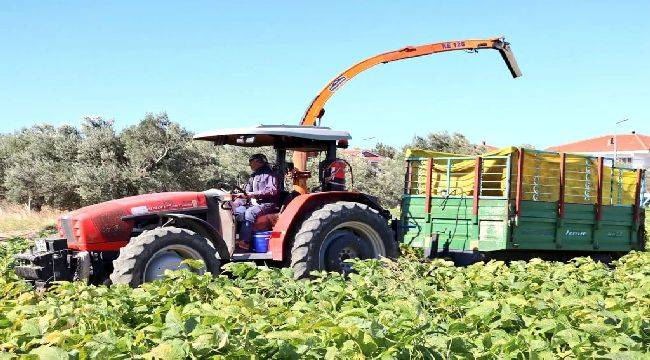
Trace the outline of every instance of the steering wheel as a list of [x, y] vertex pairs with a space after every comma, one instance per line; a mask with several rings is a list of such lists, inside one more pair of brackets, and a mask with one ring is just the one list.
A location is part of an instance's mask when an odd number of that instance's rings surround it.
[[248, 193], [244, 189], [237, 185], [233, 185], [232, 187], [233, 189], [231, 192], [232, 195], [236, 194], [235, 190], [236, 191], [244, 195], [245, 205], [247, 206], [251, 204], [251, 199], [248, 195]]
[[234, 190], [236, 190], [240, 193], [244, 194], [245, 197], [248, 198], [248, 194], [247, 193], [244, 189], [237, 185], [233, 185], [233, 191], [230, 192], [233, 194], [234, 194]]
[[[237, 185], [231, 185], [231, 190], [228, 192], [232, 195], [238, 194], [240, 193], [244, 195], [245, 202], [246, 206], [250, 204], [250, 198], [249, 198], [247, 193], [244, 189]], [[230, 201], [223, 201], [221, 204], [221, 208], [225, 210], [232, 210], [233, 208], [232, 204], [232, 200]], [[233, 200], [234, 200], [234, 196], [233, 196]]]

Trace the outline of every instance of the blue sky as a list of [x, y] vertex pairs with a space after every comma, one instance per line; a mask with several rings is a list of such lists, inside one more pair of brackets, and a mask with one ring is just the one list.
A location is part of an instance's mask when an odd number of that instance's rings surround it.
[[[650, 1], [593, 1], [526, 2], [454, 1], [445, 2], [417, 1], [225, 1], [147, 2], [1, 1], [0, 11], [0, 132], [10, 132], [36, 123], [79, 124], [84, 114], [113, 118], [120, 129], [134, 123], [146, 113], [167, 111], [171, 119], [196, 132], [214, 128], [279, 123], [296, 124], [314, 95], [339, 72], [365, 57], [410, 45], [447, 40], [505, 35], [513, 47], [524, 76], [513, 81], [497, 52], [485, 51], [475, 54], [455, 52], [382, 65], [359, 75], [329, 101], [323, 125], [352, 132], [354, 146], [371, 147], [377, 140], [394, 145], [406, 144], [415, 134], [446, 130], [465, 134], [474, 142], [484, 141], [499, 146], [528, 143], [542, 148], [614, 131], [650, 133], [650, 35]], [[626, 117], [631, 120], [616, 127], [614, 122]]]

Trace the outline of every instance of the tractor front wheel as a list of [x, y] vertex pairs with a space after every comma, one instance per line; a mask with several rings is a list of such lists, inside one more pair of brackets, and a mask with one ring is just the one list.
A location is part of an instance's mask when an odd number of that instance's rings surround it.
[[[110, 279], [113, 284], [128, 284], [133, 287], [162, 278], [166, 270], [174, 270], [188, 268], [182, 261], [187, 259], [202, 260], [205, 265], [205, 269], [215, 275], [219, 273], [221, 264], [214, 246], [208, 239], [190, 230], [173, 227], [162, 227], [146, 231], [131, 240], [127, 245], [120, 249], [120, 254], [113, 264], [114, 269]], [[206, 270], [201, 269], [198, 273], [202, 273]]]
[[291, 265], [294, 271], [294, 278], [307, 278], [312, 270], [322, 270], [348, 273], [352, 270], [350, 264], [344, 260], [357, 258], [364, 259], [384, 257], [395, 258], [398, 254], [398, 247], [392, 232], [385, 219], [375, 210], [364, 204], [353, 202], [335, 202], [315, 211], [303, 222], [296, 234], [291, 252]]

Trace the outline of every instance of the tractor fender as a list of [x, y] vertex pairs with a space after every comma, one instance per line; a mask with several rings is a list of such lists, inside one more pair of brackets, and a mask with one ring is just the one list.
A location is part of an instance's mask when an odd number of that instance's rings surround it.
[[315, 210], [326, 204], [341, 201], [348, 201], [362, 203], [376, 210], [385, 218], [389, 221], [391, 217], [390, 212], [382, 208], [379, 204], [376, 198], [363, 193], [347, 191], [332, 191], [328, 192], [324, 192], [304, 194], [300, 195], [293, 199], [279, 215], [278, 220], [273, 228], [269, 242], [269, 247], [272, 253], [273, 260], [282, 261], [287, 258], [285, 246], [287, 242], [305, 218]]
[[172, 225], [193, 231], [209, 239], [214, 245], [218, 253], [221, 260], [226, 261], [230, 260], [231, 249], [228, 248], [227, 244], [220, 235], [216, 228], [206, 221], [198, 217], [192, 215], [180, 213], [167, 213], [159, 215], [161, 220], [170, 220]]

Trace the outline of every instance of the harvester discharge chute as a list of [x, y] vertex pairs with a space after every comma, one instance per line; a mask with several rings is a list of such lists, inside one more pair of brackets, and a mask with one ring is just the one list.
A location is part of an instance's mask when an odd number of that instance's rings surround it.
[[[502, 36], [494, 38], [461, 40], [443, 42], [414, 46], [408, 46], [401, 49], [380, 54], [361, 61], [341, 73], [329, 82], [318, 94], [309, 106], [300, 122], [300, 125], [311, 126], [318, 125], [325, 112], [324, 107], [326, 102], [347, 82], [360, 73], [377, 65], [407, 59], [440, 53], [460, 50], [467, 51], [477, 51], [481, 49], [493, 49], [499, 52], [514, 79], [522, 75], [508, 42]], [[294, 164], [297, 170], [306, 171], [307, 153], [294, 152]], [[302, 194], [308, 192], [305, 177], [297, 177], [294, 182], [294, 189]]]

